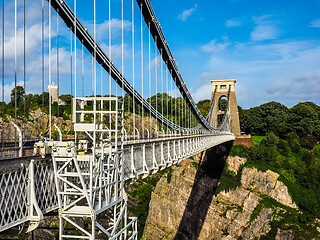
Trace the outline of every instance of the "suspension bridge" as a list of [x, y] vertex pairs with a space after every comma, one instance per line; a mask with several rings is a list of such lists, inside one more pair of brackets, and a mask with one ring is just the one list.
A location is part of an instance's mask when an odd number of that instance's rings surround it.
[[[0, 159], [0, 233], [24, 223], [26, 231], [30, 232], [37, 228], [46, 214], [57, 210], [59, 218], [59, 239], [93, 239], [105, 237], [109, 239], [137, 239], [137, 218], [129, 216], [127, 212], [127, 197], [124, 186], [126, 181], [146, 177], [196, 154], [218, 145], [236, 139], [230, 131], [230, 103], [221, 122], [217, 122], [215, 98], [217, 87], [213, 89], [211, 105], [206, 117], [200, 113], [183, 79], [149, 0], [129, 0], [97, 2], [91, 1], [39, 0], [30, 7], [40, 9], [39, 17], [28, 18], [28, 3], [24, 0], [2, 1], [2, 41], [1, 45], [2, 61], [2, 122]], [[28, 89], [33, 68], [38, 68], [36, 84], [42, 87], [41, 112], [39, 127], [43, 137], [33, 139], [27, 132], [29, 111], [26, 93], [19, 97], [18, 84]], [[64, 131], [61, 109], [66, 109], [65, 103], [53, 99], [61, 93], [52, 91], [53, 81], [70, 96], [70, 114], [64, 120], [71, 125], [69, 132]], [[15, 79], [11, 100], [14, 110], [8, 118], [5, 105], [5, 91], [6, 81]], [[28, 54], [28, 49], [39, 36], [38, 54], [33, 60]], [[81, 14], [80, 8], [85, 8], [91, 14]], [[49, 88], [47, 100], [44, 93], [47, 84]], [[14, 14], [9, 14], [8, 8], [14, 9]], [[28, 20], [37, 28], [32, 32], [32, 27]], [[12, 62], [5, 60], [10, 54]], [[80, 219], [86, 219], [86, 224], [81, 223]], [[230, 97], [230, 84], [227, 98]]]

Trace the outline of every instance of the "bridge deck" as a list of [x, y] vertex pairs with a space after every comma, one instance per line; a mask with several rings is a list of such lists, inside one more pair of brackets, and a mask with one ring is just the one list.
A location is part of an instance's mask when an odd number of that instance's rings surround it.
[[[30, 217], [28, 208], [31, 197], [30, 192], [30, 184], [35, 185], [35, 196], [42, 215], [58, 208], [57, 196], [54, 181], [54, 174], [51, 156], [47, 156], [44, 158], [37, 156], [2, 160], [0, 162], [0, 190], [1, 194], [0, 205], [1, 218], [0, 223], [0, 232], [27, 221]], [[153, 139], [128, 140], [124, 146], [123, 153], [124, 176], [125, 180], [134, 179], [141, 176], [145, 177], [173, 164], [207, 149], [228, 141], [234, 141], [234, 135], [229, 133], [220, 133], [218, 134], [195, 135], [187, 136], [170, 136]], [[29, 175], [32, 167], [34, 171], [33, 176]]]

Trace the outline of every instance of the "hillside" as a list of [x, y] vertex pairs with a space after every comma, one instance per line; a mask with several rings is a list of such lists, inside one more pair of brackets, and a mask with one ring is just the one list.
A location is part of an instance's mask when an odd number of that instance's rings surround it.
[[226, 186], [222, 180], [226, 176], [222, 176], [220, 182], [206, 174], [199, 177], [199, 170], [191, 159], [183, 161], [181, 165], [173, 167], [172, 177], [169, 182], [165, 176], [161, 178], [151, 196], [150, 209], [142, 239], [204, 239], [284, 239], [288, 240], [295, 239], [318, 239], [320, 235], [320, 222], [316, 220], [306, 221], [302, 213], [289, 195], [287, 187], [279, 179], [279, 174], [269, 170], [265, 172], [245, 166], [246, 159], [238, 157], [228, 157], [224, 172], [238, 177], [237, 186], [225, 190], [222, 185]]

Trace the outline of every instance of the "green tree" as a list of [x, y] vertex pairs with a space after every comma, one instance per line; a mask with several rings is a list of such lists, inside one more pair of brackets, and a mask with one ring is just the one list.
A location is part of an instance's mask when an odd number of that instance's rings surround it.
[[211, 105], [210, 100], [207, 99], [205, 100], [200, 101], [196, 104], [202, 115], [205, 116], [207, 115], [210, 109]]
[[294, 131], [300, 136], [313, 135], [317, 137], [319, 140], [320, 134], [319, 127], [320, 120], [319, 122], [320, 112], [319, 108], [316, 104], [308, 102], [304, 102], [306, 103], [300, 103], [290, 109], [289, 115], [289, 119], [288, 124], [291, 128]]
[[64, 95], [60, 95], [59, 98], [60, 99], [63, 101], [68, 105], [70, 105], [72, 101], [72, 95], [70, 94], [62, 94]]
[[264, 135], [269, 132], [272, 132], [284, 139], [288, 133], [292, 131], [296, 132], [300, 137], [308, 135], [314, 136], [320, 141], [320, 107], [311, 102], [300, 103], [289, 109], [285, 106], [277, 102], [270, 102], [260, 106], [245, 110], [239, 108], [239, 113], [241, 128], [242, 131], [256, 135]]
[[228, 100], [223, 98], [221, 98], [219, 102], [219, 110], [223, 111], [227, 111], [228, 107]]
[[23, 104], [24, 100], [25, 91], [23, 87], [21, 86], [17, 86], [17, 87], [12, 89], [11, 94], [11, 102], [14, 107], [15, 103], [15, 98], [17, 101], [17, 106], [21, 106], [19, 105]]

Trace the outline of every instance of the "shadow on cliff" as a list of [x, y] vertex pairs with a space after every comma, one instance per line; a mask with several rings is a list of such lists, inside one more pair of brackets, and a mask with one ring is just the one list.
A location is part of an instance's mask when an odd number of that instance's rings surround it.
[[233, 143], [232, 141], [217, 146], [208, 150], [205, 155], [201, 157], [200, 163], [195, 178], [192, 190], [187, 203], [180, 223], [176, 234], [174, 240], [194, 240], [198, 239], [201, 230], [205, 220], [206, 216], [217, 186], [225, 165], [225, 163]]

